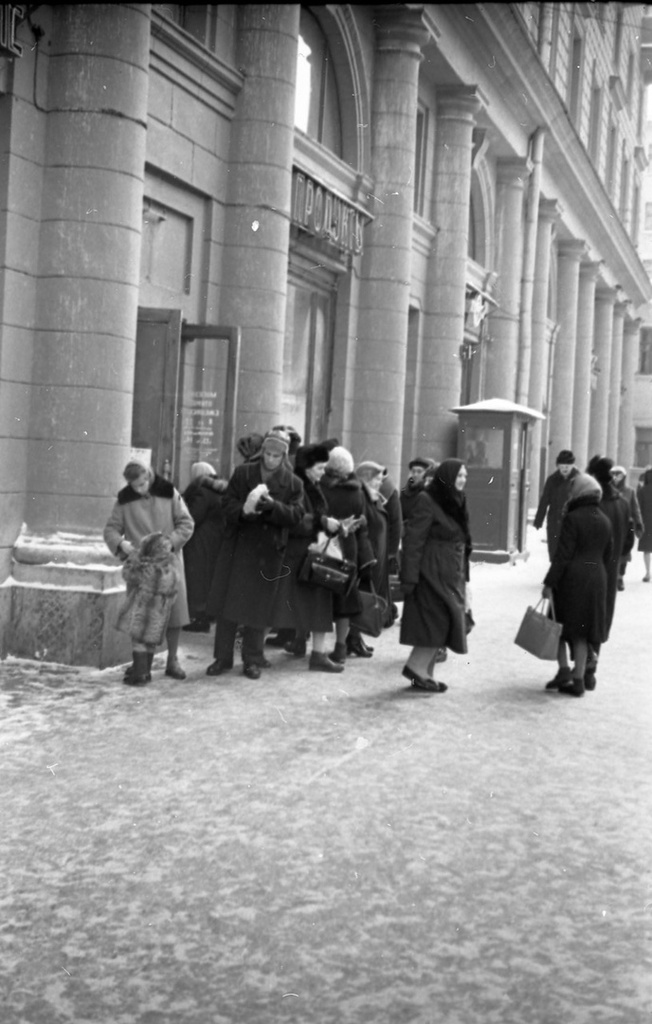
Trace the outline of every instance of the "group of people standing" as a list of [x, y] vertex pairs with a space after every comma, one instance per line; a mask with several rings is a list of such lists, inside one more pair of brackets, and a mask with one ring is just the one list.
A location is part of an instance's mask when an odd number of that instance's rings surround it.
[[[180, 629], [208, 632], [215, 623], [213, 660], [206, 675], [219, 677], [233, 668], [237, 637], [240, 641], [243, 675], [256, 680], [269, 665], [264, 646], [272, 643], [301, 658], [308, 653], [308, 670], [339, 674], [350, 656], [371, 657], [373, 653], [358, 625], [364, 592], [379, 595], [385, 609], [384, 628], [392, 625], [398, 614], [390, 589], [390, 574], [400, 575], [404, 602], [399, 641], [412, 649], [402, 673], [415, 688], [442, 693], [447, 685], [434, 680], [434, 664], [445, 659], [446, 647], [464, 654], [469, 620], [466, 584], [471, 546], [464, 492], [467, 471], [459, 460], [414, 459], [410, 466], [410, 478], [400, 493], [382, 464], [372, 461], [354, 462], [352, 454], [335, 439], [303, 445], [293, 429], [277, 426], [264, 435], [249, 435], [237, 444], [243, 459], [228, 480], [220, 479], [209, 463], [194, 463], [190, 482], [183, 495], [139, 460], [131, 460], [124, 470], [126, 485], [120, 492], [103, 534], [110, 551], [125, 561], [126, 600], [119, 624], [132, 635], [133, 661], [123, 680], [133, 686], [150, 682], [153, 653], [165, 637], [168, 649], [166, 675], [179, 679], [186, 678], [177, 656]], [[309, 550], [332, 547], [354, 569], [349, 587], [341, 594], [303, 580], [301, 571]]]
[[646, 470], [637, 492], [626, 484], [626, 470], [608, 457], [597, 455], [591, 458], [584, 472], [579, 472], [571, 450], [562, 450], [557, 457], [555, 471], [546, 480], [533, 524], [538, 529], [546, 522], [550, 566], [543, 581], [542, 596], [550, 601], [550, 614], [563, 624], [558, 654], [558, 671], [545, 689], [578, 698], [595, 689], [597, 666], [602, 645], [609, 639], [618, 591], [625, 588], [624, 578], [636, 538], [645, 561], [645, 583], [650, 581], [650, 552], [652, 548], [652, 470]]

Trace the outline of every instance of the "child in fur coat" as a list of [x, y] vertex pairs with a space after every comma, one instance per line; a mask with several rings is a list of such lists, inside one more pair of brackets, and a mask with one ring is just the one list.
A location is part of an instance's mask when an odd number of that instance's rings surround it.
[[123, 577], [127, 585], [127, 599], [118, 621], [118, 627], [130, 633], [133, 645], [134, 661], [133, 670], [125, 681], [131, 685], [143, 685], [151, 680], [151, 667], [156, 647], [163, 642], [171, 610], [177, 595], [180, 578], [170, 539], [158, 532], [149, 534], [143, 538], [138, 549], [128, 555], [123, 568]]

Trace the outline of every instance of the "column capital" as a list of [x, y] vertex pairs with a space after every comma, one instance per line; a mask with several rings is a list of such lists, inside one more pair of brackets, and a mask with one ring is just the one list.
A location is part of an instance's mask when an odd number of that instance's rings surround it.
[[539, 208], [538, 215], [540, 220], [554, 222], [558, 220], [562, 212], [562, 208], [557, 200], [551, 200], [541, 199], [539, 203]]
[[634, 336], [639, 333], [642, 322], [642, 317], [636, 318], [626, 318], [624, 326], [624, 330], [625, 334]]
[[600, 270], [604, 263], [603, 259], [598, 261], [582, 261], [580, 265], [580, 276], [588, 281], [592, 281], [596, 280]]
[[480, 109], [482, 104], [478, 91], [476, 86], [445, 86], [437, 89], [437, 116], [474, 118]]
[[606, 304], [607, 303], [615, 305], [618, 295], [616, 289], [603, 284], [598, 284], [596, 292], [596, 301], [600, 301]]
[[620, 317], [624, 320], [628, 309], [631, 304], [629, 300], [620, 300], [615, 303], [614, 308], [614, 315]]
[[392, 51], [399, 51], [412, 54], [420, 59], [422, 58], [421, 48], [430, 40], [430, 33], [424, 22], [424, 15], [423, 8], [410, 9], [403, 5], [376, 5], [374, 9], [374, 18], [376, 26], [376, 49], [383, 52]]
[[500, 160], [497, 163], [497, 184], [519, 184], [523, 185], [532, 172], [533, 166], [529, 158], [519, 158]]
[[560, 258], [571, 259], [580, 262], [585, 256], [587, 252], [587, 247], [585, 241], [580, 239], [563, 240], [558, 242], [558, 255]]

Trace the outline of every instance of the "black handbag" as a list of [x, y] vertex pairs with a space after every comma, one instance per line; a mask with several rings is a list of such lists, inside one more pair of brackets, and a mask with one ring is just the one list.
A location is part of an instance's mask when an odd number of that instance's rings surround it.
[[359, 590], [358, 595], [362, 604], [362, 611], [351, 616], [350, 623], [364, 633], [373, 637], [379, 637], [383, 630], [387, 612], [387, 601], [375, 591], [371, 583], [371, 591]]
[[309, 585], [324, 588], [336, 594], [343, 595], [347, 594], [354, 582], [357, 570], [354, 562], [327, 553], [330, 540], [323, 550], [308, 550], [299, 571], [298, 577], [299, 581]]

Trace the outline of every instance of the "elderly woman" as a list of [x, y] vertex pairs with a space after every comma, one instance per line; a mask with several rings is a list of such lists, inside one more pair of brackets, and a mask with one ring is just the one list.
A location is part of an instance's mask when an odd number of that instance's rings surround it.
[[[143, 462], [133, 459], [125, 467], [123, 475], [128, 484], [120, 491], [104, 530], [104, 539], [112, 554], [124, 559], [138, 548], [143, 538], [149, 534], [159, 532], [170, 539], [179, 570], [179, 586], [177, 596], [171, 611], [166, 633], [168, 655], [165, 674], [179, 681], [187, 677], [178, 660], [178, 648], [181, 629], [189, 620], [183, 559], [181, 553], [183, 547], [193, 534], [194, 526], [193, 520], [181, 496], [172, 483], [157, 475]], [[129, 683], [133, 675], [133, 666], [125, 675], [125, 682]], [[153, 656], [150, 652], [148, 666], [150, 673]]]
[[[613, 550], [613, 527], [601, 507], [603, 491], [599, 482], [591, 475], [579, 474], [574, 477], [552, 562], [544, 580], [542, 596], [553, 599], [554, 615], [563, 625], [558, 655], [559, 672], [545, 687], [568, 696], [582, 697], [586, 688], [592, 689], [594, 685], [585, 686], [585, 675], [589, 645], [597, 649], [608, 637], [609, 627], [607, 606], [608, 576]], [[570, 668], [566, 644], [570, 647], [574, 665]]]
[[401, 565], [401, 578], [405, 602], [400, 631], [400, 643], [413, 647], [402, 673], [416, 689], [439, 693], [446, 692], [448, 685], [433, 678], [435, 663], [440, 660], [439, 649], [445, 647], [461, 655], [467, 652], [466, 634], [467, 588], [470, 555], [472, 548], [464, 489], [468, 472], [462, 461], [453, 458], [444, 460], [435, 471], [432, 480], [417, 498], [404, 535]]
[[[373, 461], [366, 461], [357, 465], [355, 473], [362, 483], [362, 491], [369, 539], [375, 563], [370, 567], [370, 580], [361, 584], [361, 590], [370, 590], [371, 586], [387, 603], [387, 609], [391, 607], [389, 584], [388, 557], [389, 520], [387, 508], [387, 500], [380, 491], [387, 472], [385, 467]], [[361, 632], [352, 619], [347, 640], [347, 654], [362, 657], [373, 657], [373, 648], [366, 644]], [[384, 625], [391, 625], [391, 621], [387, 620]]]

